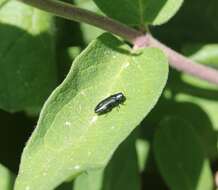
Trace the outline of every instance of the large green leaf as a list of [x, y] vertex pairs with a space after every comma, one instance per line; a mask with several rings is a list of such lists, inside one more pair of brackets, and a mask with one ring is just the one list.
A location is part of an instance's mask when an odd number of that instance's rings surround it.
[[[207, 111], [193, 101], [190, 101], [187, 97], [186, 101], [182, 100], [177, 100], [177, 101], [170, 99], [163, 99], [159, 101], [155, 108], [150, 115], [146, 118], [147, 123], [146, 124], [153, 127], [157, 126], [160, 121], [166, 115], [175, 116], [179, 117], [182, 116], [182, 118], [189, 122], [193, 128], [200, 139], [200, 143], [201, 143], [207, 156], [213, 159], [217, 157], [218, 156], [217, 149], [217, 135], [212, 122], [209, 115]], [[177, 84], [181, 86], [179, 82]], [[188, 86], [184, 86], [184, 88], [186, 87]]]
[[174, 190], [213, 190], [213, 178], [209, 163], [205, 156], [203, 149], [201, 145], [198, 137], [193, 129], [188, 122], [178, 118], [170, 117], [161, 122], [160, 127], [157, 131], [155, 136], [154, 143], [154, 152], [158, 167], [163, 177], [170, 188]]
[[13, 0], [7, 1], [0, 6], [0, 108], [12, 112], [24, 110], [33, 111], [37, 112], [56, 84], [56, 66], [54, 58], [54, 38], [52, 28], [52, 18], [47, 14], [38, 10]]
[[[135, 143], [136, 137], [133, 133], [130, 137], [123, 142], [114, 155], [105, 169], [105, 170], [90, 171], [87, 173], [85, 173], [78, 177], [75, 182], [74, 190], [118, 190], [122, 189], [129, 190], [140, 190], [140, 181], [139, 170], [137, 161], [137, 157]], [[128, 181], [128, 183], [125, 182]]]
[[0, 189], [3, 190], [12, 190], [13, 188], [15, 177], [9, 170], [2, 165], [0, 163]]
[[[86, 170], [105, 167], [112, 154], [118, 146], [142, 120], [155, 105], [167, 80], [168, 68], [167, 60], [163, 53], [158, 49], [150, 48], [143, 49], [140, 54], [134, 54], [130, 48], [114, 37], [109, 34], [104, 34], [90, 44], [88, 48], [76, 59], [70, 72], [65, 80], [52, 94], [46, 103], [41, 113], [37, 128], [36, 129], [23, 152], [19, 174], [16, 183], [15, 190], [21, 190], [25, 189], [50, 190], [71, 176], [76, 176]], [[118, 111], [115, 109], [107, 114], [99, 116], [94, 113], [95, 106], [103, 99], [110, 95], [122, 91], [126, 97], [125, 105], [121, 105]]]
[[130, 25], [139, 26], [144, 26], [144, 24], [148, 24], [157, 25], [161, 24], [169, 20], [178, 10], [183, 2], [183, 0], [110, 0], [104, 1], [106, 0], [94, 0], [94, 1], [103, 12], [109, 16], [120, 21]]

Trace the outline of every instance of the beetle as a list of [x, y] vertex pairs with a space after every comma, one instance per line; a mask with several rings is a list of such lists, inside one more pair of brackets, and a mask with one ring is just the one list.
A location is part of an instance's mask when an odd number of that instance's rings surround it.
[[96, 106], [94, 111], [99, 115], [104, 114], [111, 111], [112, 109], [120, 104], [124, 103], [126, 99], [126, 98], [122, 92], [120, 92], [115, 94], [114, 94], [106, 98], [100, 102], [99, 102], [97, 106]]

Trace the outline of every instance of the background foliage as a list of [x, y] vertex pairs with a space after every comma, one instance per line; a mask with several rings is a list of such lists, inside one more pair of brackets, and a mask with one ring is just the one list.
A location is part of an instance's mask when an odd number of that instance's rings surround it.
[[[201, 190], [211, 190], [215, 188], [214, 176], [218, 168], [217, 164], [218, 96], [218, 87], [174, 70], [170, 70], [167, 83], [161, 96], [160, 96], [168, 75], [167, 62], [166, 58], [160, 50], [154, 49], [146, 49], [132, 54], [131, 49], [127, 44], [110, 34], [105, 34], [97, 39], [104, 31], [89, 25], [60, 19], [14, 0], [0, 0], [0, 117], [2, 125], [0, 135], [0, 190], [11, 190], [17, 175], [22, 151], [27, 141], [31, 137], [22, 156], [21, 168], [16, 183], [15, 189], [26, 190], [39, 189], [78, 190], [116, 190], [121, 189], [138, 190], [142, 189]], [[155, 1], [145, 0], [107, 0], [69, 0], [67, 1], [100, 14], [109, 16], [136, 28], [144, 29], [149, 27], [152, 34], [161, 41], [185, 55], [198, 62], [218, 69], [218, 31], [217, 16], [218, 4], [216, 0], [205, 1], [201, 0], [159, 0]], [[120, 89], [127, 95], [126, 104], [102, 117], [97, 124], [93, 123], [96, 117], [93, 112], [95, 105], [107, 95], [112, 94]], [[120, 73], [127, 63], [132, 64], [124, 73]], [[96, 128], [86, 132], [87, 125]], [[88, 157], [88, 150], [92, 150], [92, 156]], [[119, 72], [119, 78], [114, 77]], [[37, 124], [37, 129], [31, 134]], [[79, 95], [84, 93], [88, 96]], [[81, 106], [81, 111], [77, 110]]]

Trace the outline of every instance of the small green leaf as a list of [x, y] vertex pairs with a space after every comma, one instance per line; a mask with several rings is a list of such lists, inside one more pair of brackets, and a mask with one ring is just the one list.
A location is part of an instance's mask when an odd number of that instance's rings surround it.
[[[75, 183], [74, 190], [118, 190], [122, 189], [129, 190], [140, 190], [140, 181], [139, 170], [137, 160], [136, 150], [135, 143], [136, 137], [134, 133], [125, 140], [117, 150], [107, 166], [105, 170], [101, 169], [94, 171], [93, 170], [83, 174], [76, 179]], [[128, 183], [125, 182], [128, 181]]]
[[146, 165], [148, 158], [150, 147], [150, 146], [149, 142], [143, 139], [138, 139], [136, 142], [136, 147], [138, 160], [139, 168], [141, 172], [145, 170], [146, 166]]
[[0, 163], [0, 189], [3, 190], [13, 190], [13, 188], [15, 177], [9, 170], [2, 165]]
[[71, 60], [74, 60], [81, 52], [81, 48], [79, 47], [74, 47], [76, 46], [72, 47], [69, 47], [67, 50], [69, 56]]
[[[167, 59], [160, 50], [153, 48], [146, 48], [139, 54], [134, 54], [130, 48], [122, 42], [109, 34], [104, 34], [90, 44], [87, 49], [80, 54], [75, 61], [72, 68], [64, 82], [54, 91], [46, 103], [41, 113], [37, 127], [29, 141], [23, 153], [21, 163], [19, 174], [16, 183], [16, 190], [32, 189], [43, 190], [48, 190], [52, 189], [65, 180], [72, 176], [74, 177], [87, 170], [105, 167], [118, 145], [122, 142], [150, 111], [156, 103], [165, 85], [168, 74], [168, 66]], [[94, 111], [95, 106], [103, 99], [116, 92], [123, 92], [126, 97], [125, 104], [105, 115], [98, 116]]]
[[170, 188], [174, 190], [213, 190], [213, 178], [209, 163], [205, 156], [203, 149], [200, 144], [199, 139], [195, 132], [188, 122], [178, 118], [174, 117], [170, 117], [161, 121], [160, 127], [157, 131], [155, 135], [154, 144], [154, 150], [155, 156], [159, 170], [164, 179]]
[[94, 1], [103, 12], [109, 16], [122, 22], [130, 25], [137, 26], [144, 26], [144, 24], [160, 25], [168, 21], [178, 10], [182, 4], [184, 0], [106, 0], [108, 1], [102, 0], [94, 0]]
[[0, 8], [0, 108], [12, 112], [20, 111], [22, 110], [34, 112], [39, 111], [45, 100], [55, 86], [57, 81], [56, 69], [54, 49], [54, 38], [52, 29], [53, 25], [52, 17], [45, 13], [14, 0], [6, 1]]

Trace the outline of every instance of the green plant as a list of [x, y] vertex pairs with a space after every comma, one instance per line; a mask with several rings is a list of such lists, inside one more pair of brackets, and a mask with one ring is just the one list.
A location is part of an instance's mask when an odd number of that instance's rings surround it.
[[[0, 171], [0, 190], [50, 190], [54, 189], [65, 190], [114, 190], [127, 189], [131, 190], [148, 189], [197, 190], [214, 190], [213, 172], [217, 170], [217, 137], [218, 121], [217, 116], [218, 106], [217, 97], [218, 73], [217, 69], [218, 65], [217, 25], [215, 19], [218, 8], [216, 0], [208, 2], [191, 0], [187, 2], [182, 0], [78, 0], [65, 2], [56, 0], [0, 0], [0, 103], [2, 124], [13, 121], [18, 125], [11, 135], [11, 143], [24, 143], [26, 126], [19, 125], [33, 125], [37, 120], [37, 125], [24, 148], [17, 177], [1, 164]], [[102, 99], [121, 91], [127, 99], [124, 103], [105, 114], [99, 115], [94, 112], [95, 107]], [[18, 165], [17, 160], [2, 156], [0, 161], [14, 171]], [[153, 35], [170, 45], [174, 50], [157, 40]], [[2, 142], [5, 142], [5, 133], [3, 129]], [[68, 20], [79, 21], [79, 25]], [[173, 68], [169, 72], [168, 64]], [[23, 127], [20, 133], [15, 133]], [[14, 155], [19, 155], [19, 150]]]

